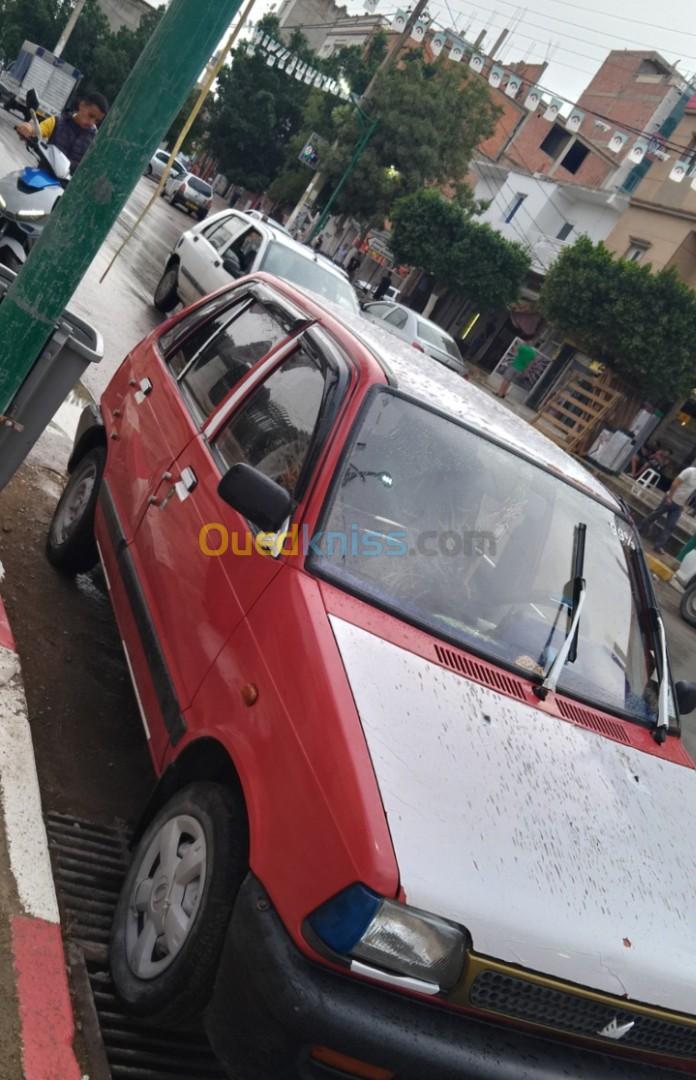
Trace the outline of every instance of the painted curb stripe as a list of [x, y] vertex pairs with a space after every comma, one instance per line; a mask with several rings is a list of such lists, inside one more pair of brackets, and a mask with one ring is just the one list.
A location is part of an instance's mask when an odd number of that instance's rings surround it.
[[[16, 651], [16, 647], [13, 635], [10, 626], [6, 611], [0, 598], [0, 647], [12, 651]], [[2, 580], [1, 571], [1, 563], [0, 566], [0, 581]]]
[[44, 823], [34, 753], [18, 659], [15, 653], [0, 648], [0, 795], [11, 868], [16, 882], [20, 903], [25, 914], [58, 924], [59, 917]]
[[12, 945], [22, 1037], [25, 1080], [81, 1080], [81, 1072], [73, 1052], [74, 1023], [67, 979], [60, 926], [41, 920], [18, 916], [11, 920]]

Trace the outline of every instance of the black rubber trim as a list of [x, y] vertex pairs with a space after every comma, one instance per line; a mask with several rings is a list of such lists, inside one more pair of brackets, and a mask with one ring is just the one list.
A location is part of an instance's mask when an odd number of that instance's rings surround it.
[[340, 974], [307, 960], [293, 944], [261, 883], [250, 874], [238, 895], [223, 951], [214, 991], [205, 1022], [215, 1052], [235, 1080], [311, 1080], [333, 1074], [310, 1061], [309, 1048], [320, 1044], [393, 1072], [399, 1080], [590, 1080], [657, 1080], [684, 1077], [685, 1073], [648, 1065], [623, 1055], [604, 1053], [516, 1029], [512, 1026], [485, 1021]]
[[80, 416], [73, 443], [73, 447], [68, 464], [68, 473], [72, 472], [88, 448], [106, 443], [105, 428], [100, 408], [94, 403], [89, 403], [83, 410]]
[[122, 579], [139, 635], [163, 718], [172, 746], [176, 746], [186, 731], [186, 726], [166, 662], [134, 564], [107, 482], [102, 482], [99, 500], [114, 551], [118, 560]]

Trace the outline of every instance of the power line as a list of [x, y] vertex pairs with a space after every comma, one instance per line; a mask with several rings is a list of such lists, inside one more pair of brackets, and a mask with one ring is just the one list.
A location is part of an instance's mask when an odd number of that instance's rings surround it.
[[[578, 28], [607, 37], [611, 37], [624, 42], [637, 45], [641, 48], [651, 52], [661, 51], [655, 49], [651, 44], [621, 35], [602, 30], [595, 30], [585, 24], [581, 24], [525, 6], [525, 11], [556, 22], [560, 22], [564, 25]], [[517, 10], [519, 6], [512, 0], [495, 0], [499, 3]], [[595, 42], [585, 42], [600, 48], [602, 43]], [[668, 48], [664, 51], [678, 52], [678, 49]], [[686, 55], [682, 58], [695, 59]], [[673, 29], [672, 33], [681, 33]]]
[[589, 8], [570, 2], [570, 0], [554, 0], [555, 4], [562, 6], [589, 13], [600, 15], [604, 17], [613, 18], [624, 23], [633, 23], [654, 29], [696, 38], [696, 33], [652, 23], [646, 21], [633, 18], [623, 14], [617, 15], [605, 10]]

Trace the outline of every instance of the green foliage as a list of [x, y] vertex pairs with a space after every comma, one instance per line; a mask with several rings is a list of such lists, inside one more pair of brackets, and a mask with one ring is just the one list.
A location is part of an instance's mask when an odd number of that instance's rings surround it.
[[[370, 116], [379, 117], [379, 123], [364, 153], [337, 200], [336, 211], [349, 213], [366, 224], [382, 224], [397, 199], [433, 184], [451, 185], [458, 191], [464, 191], [471, 155], [476, 146], [492, 132], [498, 112], [490, 97], [486, 83], [470, 74], [467, 67], [449, 64], [441, 58], [432, 64], [425, 60], [422, 50], [414, 50], [404, 56], [399, 64], [380, 77], [369, 105]], [[325, 133], [335, 143], [323, 170], [329, 180], [328, 191], [337, 182], [350, 160], [362, 130], [361, 121], [354, 108], [335, 109], [331, 117], [331, 130]]]
[[[136, 62], [145, 44], [161, 17], [164, 8], [154, 9], [143, 17], [137, 30], [132, 31], [124, 27], [116, 32], [111, 31], [107, 19], [96, 0], [88, 0], [65, 49], [65, 58], [83, 73], [84, 77], [80, 89], [84, 91], [99, 91], [113, 101]], [[0, 0], [0, 53], [8, 63], [15, 58], [24, 40], [29, 40], [52, 49], [68, 19], [73, 5], [71, 0]]]
[[[204, 139], [207, 129], [208, 118], [207, 105], [204, 104], [184, 141], [182, 148], [183, 153], [189, 153], [197, 147]], [[194, 88], [168, 132], [165, 138], [167, 145], [172, 147], [188, 119], [199, 97], [199, 90]]]
[[647, 397], [658, 403], [684, 396], [696, 385], [696, 294], [681, 281], [673, 268], [654, 273], [649, 265], [641, 265], [614, 257], [602, 243], [596, 245], [584, 236], [561, 253], [547, 275], [541, 297], [542, 313], [566, 336], [585, 352], [609, 365]]
[[[216, 97], [210, 109], [207, 143], [230, 181], [256, 191], [270, 189], [271, 197], [280, 202], [291, 202], [300, 195], [312, 174], [296, 159], [310, 131], [322, 133], [331, 129], [331, 113], [336, 105], [336, 99], [267, 65], [265, 55], [242, 46], [235, 55], [233, 64], [221, 73]], [[345, 78], [352, 89], [364, 89], [386, 50], [386, 35], [375, 35], [366, 54], [356, 47], [343, 49], [328, 59], [318, 58], [300, 31], [295, 31], [287, 46], [302, 60], [328, 75]], [[267, 15], [258, 23], [265, 32], [278, 39], [280, 34], [277, 16]]]
[[449, 201], [434, 189], [422, 189], [398, 200], [394, 205], [391, 216], [392, 232], [392, 247], [396, 262], [418, 267], [434, 277], [437, 283], [458, 288], [478, 309], [491, 310], [515, 302], [530, 265], [529, 256], [521, 245], [507, 240], [487, 225], [474, 220], [471, 213], [480, 208], [470, 201], [467, 207], [456, 201]]

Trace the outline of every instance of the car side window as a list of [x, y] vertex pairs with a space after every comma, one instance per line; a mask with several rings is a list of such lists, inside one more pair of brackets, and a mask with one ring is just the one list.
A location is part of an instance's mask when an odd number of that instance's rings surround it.
[[220, 318], [217, 330], [190, 360], [179, 379], [183, 394], [197, 418], [202, 422], [211, 414], [246, 373], [276, 345], [287, 337], [288, 326], [262, 303], [255, 301], [231, 318]]
[[168, 331], [160, 336], [158, 343], [159, 349], [172, 371], [175, 377], [179, 376], [190, 360], [217, 330], [228, 321], [234, 311], [243, 303], [250, 299], [246, 291], [240, 294], [240, 290], [234, 290], [226, 294], [219, 296], [198, 308], [179, 321]]
[[389, 315], [385, 318], [385, 322], [389, 323], [397, 328], [403, 328], [406, 324], [408, 317], [406, 312], [398, 308], [391, 310]]
[[217, 251], [221, 251], [231, 243], [247, 229], [247, 223], [233, 215], [221, 221], [217, 222], [202, 231], [207, 240]]
[[387, 304], [373, 303], [368, 306], [366, 310], [370, 315], [383, 319], [394, 310], [391, 304]]
[[249, 228], [229, 246], [226, 253], [228, 259], [232, 256], [235, 261], [239, 263], [239, 274], [248, 274], [253, 269], [257, 254], [261, 247], [263, 242], [262, 234], [254, 228]]
[[252, 393], [215, 440], [214, 448], [225, 471], [237, 463], [245, 463], [257, 469], [286, 489], [292, 496], [296, 496], [299, 484], [321, 413], [327, 383], [325, 373], [318, 359], [305, 346], [301, 346]]

